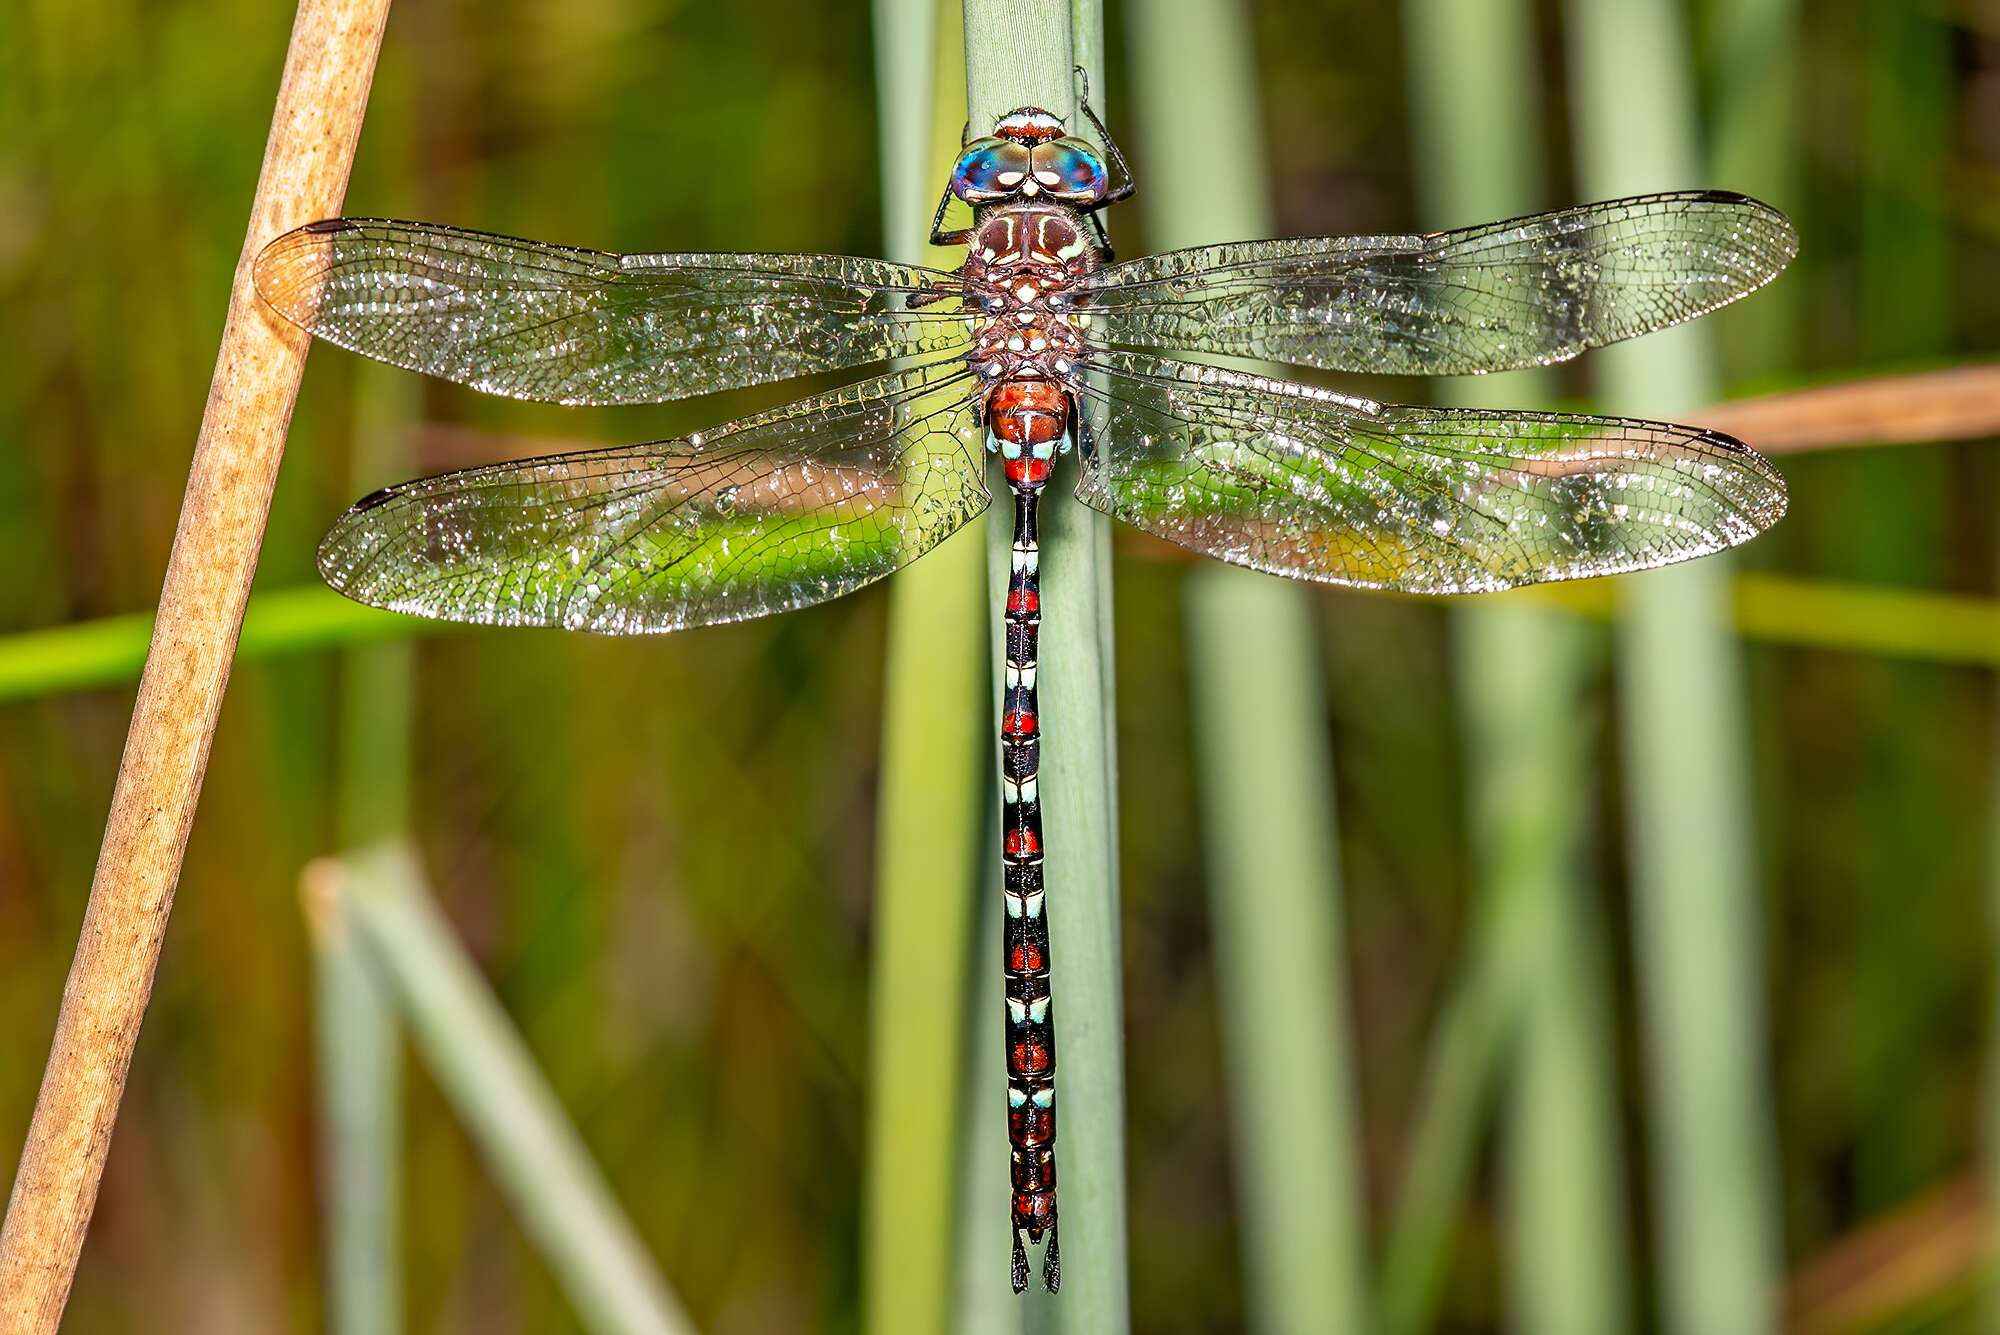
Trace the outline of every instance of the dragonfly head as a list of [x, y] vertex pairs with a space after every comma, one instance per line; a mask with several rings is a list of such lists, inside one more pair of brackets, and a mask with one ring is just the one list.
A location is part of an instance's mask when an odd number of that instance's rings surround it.
[[1000, 119], [993, 134], [968, 143], [954, 166], [950, 188], [953, 195], [972, 204], [989, 203], [1013, 197], [1044, 196], [1065, 203], [1095, 203], [1105, 197], [1110, 179], [1102, 154], [1086, 140], [1062, 134], [1063, 122], [1048, 113], [1034, 108], [1020, 108]]

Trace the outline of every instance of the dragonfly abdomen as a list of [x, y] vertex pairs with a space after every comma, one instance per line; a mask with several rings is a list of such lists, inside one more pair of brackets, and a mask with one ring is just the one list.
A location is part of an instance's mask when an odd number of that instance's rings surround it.
[[[1017, 1293], [1028, 1285], [1027, 1245], [1048, 1239], [1043, 1266], [1044, 1284], [1053, 1292], [1059, 1285], [1059, 1254], [1055, 1238], [1056, 1200], [1054, 1085], [1055, 1043], [1051, 1002], [1042, 836], [1038, 786], [1040, 739], [1036, 677], [1040, 619], [1037, 513], [1039, 482], [1015, 487], [1015, 524], [1004, 618], [1006, 654], [1000, 733], [1005, 921], [1006, 1029], [1013, 1230], [1012, 1286]], [[1012, 446], [1017, 461], [1033, 459], [1033, 454]], [[1045, 478], [1047, 457], [1039, 461]]]

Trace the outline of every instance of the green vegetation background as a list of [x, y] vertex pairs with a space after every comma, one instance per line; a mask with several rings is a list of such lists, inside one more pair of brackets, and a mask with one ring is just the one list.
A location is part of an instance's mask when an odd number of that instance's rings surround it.
[[[869, 936], [885, 597], [879, 588], [808, 613], [640, 643], [525, 632], [434, 636], [420, 648], [413, 819], [433, 887], [527, 1038], [669, 1280], [707, 1332], [855, 1329]], [[0, 20], [0, 634], [145, 609], [156, 595], [274, 91], [290, 11], [267, 3], [18, 0]], [[1978, 1159], [1992, 945], [1986, 924], [1994, 691], [1985, 671], [1753, 647], [1750, 694], [1786, 1264], [1800, 1268], [1896, 1208], [1965, 1189]], [[881, 251], [870, 14], [860, 3], [407, 0], [394, 14], [348, 207], [608, 249]], [[295, 886], [303, 863], [335, 848], [336, 663], [323, 654], [242, 665], [232, 683], [158, 984], [66, 1331], [316, 1329], [320, 1302], [306, 945]], [[1769, 313], [1724, 317], [1725, 376], [1739, 392], [1779, 377], [1976, 356], [2000, 340], [2000, 11], [1824, 0], [1799, 27], [1795, 216], [1806, 248]], [[1148, 1332], [1236, 1329], [1242, 1304], [1185, 668], [1182, 565], [1134, 543], [1118, 549], [1117, 628], [1134, 1327]], [[1461, 759], [1444, 612], [1435, 605], [1331, 592], [1317, 595], [1340, 808], [1369, 1198], [1378, 1222], [1400, 1172], [1429, 1027], [1472, 930]], [[129, 689], [0, 705], [0, 1161], [12, 1162], [31, 1107], [123, 737]], [[1416, 228], [1405, 36], [1394, 5], [1253, 5], [1279, 235]], [[1793, 515], [1747, 553], [1747, 567], [1991, 596], [1999, 499], [1987, 443], [1845, 452], [1786, 460]], [[354, 440], [385, 414], [606, 442], [659, 438], [711, 423], [790, 389], [644, 410], [567, 411], [508, 404], [384, 374], [328, 348], [313, 353], [258, 582], [267, 591], [310, 582], [316, 538], [345, 502], [405, 471], [356, 473]], [[405, 1218], [412, 1329], [485, 1332], [568, 1330], [574, 1321], [428, 1082], [409, 1081]], [[1594, 694], [1606, 783], [1595, 819], [1628, 1147], [1644, 1144], [1615, 748], [1608, 676]], [[1500, 1319], [1491, 1181], [1481, 1180], [1448, 1284], [1447, 1327], [1485, 1330]], [[1125, 133], [1140, 181], [1205, 165]], [[1970, 1329], [1971, 1289], [1946, 1290], [1921, 1329]], [[1559, 126], [1566, 94], [1551, 20], [1542, 103]], [[1127, 123], [1121, 43], [1113, 36], [1109, 123]], [[1633, 1237], [1647, 1237], [1643, 1169], [1627, 1188]], [[1128, 254], [1146, 248], [1137, 211], [1116, 220]], [[1705, 96], [1729, 94], [1722, 71], [1699, 65]]]

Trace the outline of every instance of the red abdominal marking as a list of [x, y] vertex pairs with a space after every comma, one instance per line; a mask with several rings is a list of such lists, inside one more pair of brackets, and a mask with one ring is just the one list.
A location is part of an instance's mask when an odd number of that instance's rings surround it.
[[1002, 466], [1010, 484], [1023, 487], [1038, 487], [1046, 483], [1052, 471], [1052, 461], [1025, 457], [1018, 459], [1006, 460]]
[[1016, 1145], [1024, 1148], [1040, 1146], [1053, 1141], [1055, 1135], [1054, 1108], [1039, 1108], [1031, 1102], [1009, 1110], [1009, 1123], [1010, 1135]]
[[[1045, 380], [1011, 380], [997, 387], [988, 399], [988, 415], [995, 435], [1004, 441], [1022, 445], [1048, 444], [1061, 440], [1066, 435], [1069, 413], [1069, 397], [1061, 386]], [[1048, 460], [1043, 460], [1045, 477]]]
[[1025, 1193], [1038, 1193], [1047, 1191], [1054, 1186], [1054, 1160], [1052, 1154], [1031, 1152], [1026, 1154], [1016, 1153], [1013, 1157], [1013, 1185], [1017, 1191]]
[[1050, 1055], [1047, 1046], [1031, 1039], [1024, 1039], [1016, 1042], [1011, 1051], [1011, 1070], [1018, 1075], [1033, 1075], [1046, 1071], [1050, 1065]]
[[1051, 1227], [1054, 1221], [1054, 1192], [1017, 1193], [1014, 1197], [1013, 1209], [1016, 1220], [1025, 1220], [1031, 1234], [1038, 1237], [1041, 1232]]

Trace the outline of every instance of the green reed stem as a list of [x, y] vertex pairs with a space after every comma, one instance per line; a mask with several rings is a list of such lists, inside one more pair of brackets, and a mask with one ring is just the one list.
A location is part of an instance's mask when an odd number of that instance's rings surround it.
[[[1587, 1335], [1624, 1328], [1627, 1305], [1615, 1058], [1607, 1019], [1613, 1006], [1602, 939], [1581, 869], [1590, 790], [1592, 644], [1575, 618], [1558, 610], [1506, 600], [1467, 600], [1455, 610], [1456, 695], [1464, 718], [1469, 807], [1484, 925], [1471, 968], [1497, 995], [1471, 994], [1496, 1013], [1462, 1032], [1500, 1046], [1475, 1067], [1502, 1085], [1507, 1304], [1515, 1329]], [[1542, 139], [1533, 104], [1536, 64], [1532, 7], [1517, 0], [1406, 0], [1419, 177], [1427, 185], [1427, 225], [1450, 226], [1523, 214], [1548, 205], [1538, 147]], [[1446, 402], [1544, 408], [1550, 399], [1547, 377], [1531, 374], [1443, 384], [1439, 394]], [[1435, 1283], [1425, 1292], [1398, 1295], [1399, 1331], [1429, 1325], [1436, 1298]], [[1444, 1151], [1463, 1193], [1475, 1146], [1462, 1142]], [[1481, 1120], [1468, 1109], [1442, 1118], [1441, 1127], [1474, 1134]], [[1435, 1282], [1445, 1272], [1440, 1254], [1421, 1271]], [[1483, 1092], [1447, 1083], [1440, 1092], [1461, 1092], [1483, 1105]], [[1441, 1254], [1449, 1238], [1433, 1234], [1421, 1244]]]
[[[985, 883], [990, 703], [987, 699], [987, 593], [983, 540], [960, 535], [902, 573], [890, 584], [872, 982], [863, 1329], [888, 1335], [933, 1335], [947, 1328], [952, 1292], [960, 1098], [974, 911]], [[940, 59], [943, 30], [956, 34], [956, 15], [940, 23], [941, 0], [877, 0], [875, 11], [886, 252], [900, 261], [935, 263], [925, 237], [944, 169], [958, 146], [964, 91], [954, 63]], [[1003, 1253], [988, 1257], [999, 1277]]]
[[[1738, 1335], [1772, 1328], [1779, 1261], [1758, 890], [1751, 822], [1742, 666], [1728, 627], [1731, 559], [1721, 556], [1632, 578], [1620, 640], [1620, 684], [1633, 893], [1634, 953], [1640, 988], [1663, 1328], [1686, 1335]], [[1688, 46], [1680, 6], [1665, 0], [1580, 0], [1567, 6], [1578, 173], [1586, 194], [1597, 197], [1694, 184], [1706, 179], [1700, 160]], [[1716, 379], [1709, 333], [1697, 323], [1595, 355], [1606, 409], [1666, 417], [1710, 400]]]
[[[1117, 1335], [1128, 1327], [1117, 839], [1108, 520], [1075, 504], [1061, 484], [1049, 487], [1042, 503], [1041, 778], [1056, 1028], [1062, 1292], [1053, 1299], [1032, 1289], [1028, 1301], [1029, 1330]], [[1083, 64], [1099, 99], [1103, 96], [1101, 3], [1086, 0], [967, 0], [964, 9], [969, 119], [981, 131], [1013, 107], [1034, 104], [1068, 116], [1076, 109], [1074, 65]], [[995, 521], [988, 546], [997, 584], [1004, 582], [1009, 525]], [[997, 1069], [987, 1084], [994, 1099], [1003, 1098]], [[1002, 1171], [1004, 1148], [994, 1145], [992, 1173]]]
[[386, 982], [421, 1057], [482, 1155], [522, 1229], [561, 1283], [585, 1328], [597, 1335], [690, 1335], [695, 1329], [653, 1266], [580, 1138], [493, 994], [426, 893], [414, 856], [406, 847], [392, 843], [316, 865], [314, 896], [331, 907], [360, 941], [372, 969]]
[[[1356, 1332], [1370, 1329], [1360, 1134], [1354, 1102], [1335, 804], [1313, 596], [1307, 588], [1225, 565], [1202, 563], [1187, 579], [1188, 637], [1219, 996], [1230, 1079], [1231, 1145], [1243, 1223], [1243, 1258], [1250, 1329], [1261, 1332]], [[1242, 7], [1222, 0], [1188, 0], [1175, 6], [1138, 6], [1130, 15], [1138, 133], [1204, 169], [1149, 175], [1141, 197], [1153, 246], [1166, 249], [1269, 235], [1273, 229], [1250, 37]]]

